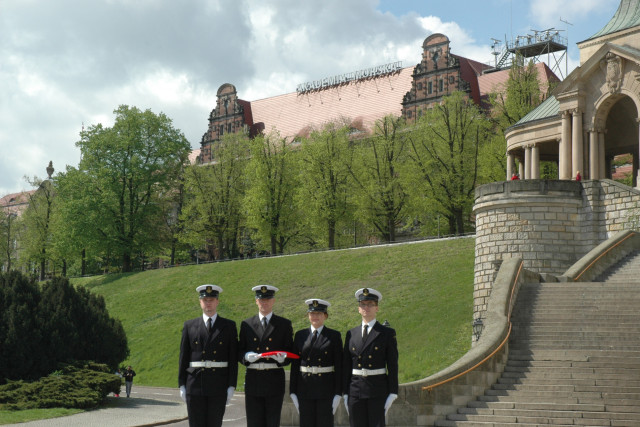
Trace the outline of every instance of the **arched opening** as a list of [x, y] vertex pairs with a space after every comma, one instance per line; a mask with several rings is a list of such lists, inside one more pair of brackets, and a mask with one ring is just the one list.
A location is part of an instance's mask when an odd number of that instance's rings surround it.
[[606, 177], [611, 178], [632, 186], [637, 186], [637, 173], [639, 165], [639, 150], [638, 111], [636, 106], [632, 99], [626, 96], [622, 96], [611, 108], [608, 113], [606, 120], [605, 149], [606, 169]]

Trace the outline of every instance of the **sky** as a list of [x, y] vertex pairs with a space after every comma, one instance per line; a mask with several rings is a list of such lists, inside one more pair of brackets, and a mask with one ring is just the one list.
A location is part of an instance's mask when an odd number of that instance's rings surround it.
[[491, 39], [503, 40], [552, 27], [568, 38], [568, 72], [580, 64], [576, 43], [590, 38], [612, 18], [621, 0], [617, 0], [370, 0], [0, 0], [0, 196], [32, 188], [25, 178], [46, 178], [46, 167], [51, 160], [57, 172], [77, 166], [81, 155], [76, 143], [83, 127], [97, 124], [112, 127], [115, 109], [124, 104], [167, 115], [196, 149], [207, 129], [209, 113], [215, 106], [217, 89], [226, 82], [236, 86], [239, 98], [252, 101], [295, 91], [300, 83], [398, 61], [406, 67], [420, 63], [423, 39], [436, 32], [449, 36], [452, 53], [482, 62], [492, 63]]

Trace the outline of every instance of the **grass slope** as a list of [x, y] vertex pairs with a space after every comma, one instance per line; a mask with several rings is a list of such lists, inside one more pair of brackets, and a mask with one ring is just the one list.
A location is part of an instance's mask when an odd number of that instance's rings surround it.
[[[131, 353], [128, 361], [137, 373], [135, 383], [151, 386], [177, 387], [177, 373], [179, 346], [183, 321], [202, 315], [194, 287], [207, 283], [219, 284], [224, 290], [218, 313], [239, 323], [258, 312], [250, 287], [261, 284], [271, 284], [279, 287], [274, 312], [293, 321], [294, 331], [308, 326], [304, 299], [311, 298], [327, 299], [332, 304], [327, 326], [344, 333], [360, 322], [354, 292], [360, 287], [373, 287], [383, 294], [378, 315], [378, 321], [388, 320], [397, 333], [400, 358], [400, 382], [414, 381], [438, 371], [455, 361], [470, 348], [473, 289], [474, 238], [464, 238], [352, 250], [332, 251], [289, 256], [226, 262], [126, 274], [74, 279], [73, 283], [89, 287], [91, 291], [104, 296], [110, 315], [120, 319], [127, 334]], [[244, 373], [242, 369], [237, 383], [242, 387]]]

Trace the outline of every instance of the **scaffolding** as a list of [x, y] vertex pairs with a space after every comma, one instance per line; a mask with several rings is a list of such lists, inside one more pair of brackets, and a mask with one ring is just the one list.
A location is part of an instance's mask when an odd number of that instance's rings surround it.
[[498, 71], [510, 67], [517, 61], [521, 61], [519, 65], [523, 65], [525, 61], [530, 60], [534, 63], [543, 62], [545, 54], [547, 56], [546, 61], [547, 66], [557, 75], [562, 79], [568, 74], [567, 42], [567, 38], [560, 35], [561, 30], [550, 28], [545, 30], [531, 30], [532, 34], [518, 36], [511, 40], [505, 39], [504, 46], [500, 40], [492, 39], [492, 53], [495, 58], [494, 67], [491, 71]]

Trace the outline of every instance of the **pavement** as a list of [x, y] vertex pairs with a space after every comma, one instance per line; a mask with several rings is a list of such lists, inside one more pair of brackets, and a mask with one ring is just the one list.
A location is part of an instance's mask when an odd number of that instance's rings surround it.
[[[128, 399], [124, 393], [117, 397], [111, 395], [107, 397], [107, 402], [101, 408], [63, 417], [28, 422], [12, 425], [28, 427], [133, 427], [169, 425], [175, 427], [188, 426], [186, 404], [180, 399], [178, 388], [162, 388], [137, 386], [134, 384], [131, 395]], [[223, 422], [223, 427], [240, 427], [246, 425], [244, 402], [244, 394], [236, 392], [226, 410]]]

